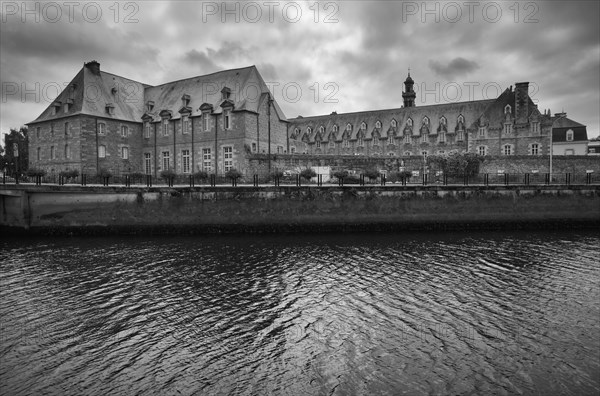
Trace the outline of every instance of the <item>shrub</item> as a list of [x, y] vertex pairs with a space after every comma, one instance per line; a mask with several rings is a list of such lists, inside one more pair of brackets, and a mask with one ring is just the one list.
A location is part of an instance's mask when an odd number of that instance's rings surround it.
[[480, 164], [484, 161], [484, 157], [474, 153], [449, 153], [451, 154], [435, 155], [429, 156], [427, 160], [429, 164], [434, 165], [441, 170], [448, 176], [460, 176], [467, 175], [471, 176], [478, 173]]
[[140, 172], [134, 172], [129, 174], [129, 176], [133, 179], [141, 179], [145, 178], [146, 175]]
[[378, 176], [379, 178], [380, 172], [375, 168], [367, 168], [369, 169], [365, 170], [364, 175], [367, 177], [371, 180], [377, 179]]
[[106, 177], [110, 177], [112, 176], [112, 172], [109, 170], [105, 168], [102, 168], [98, 173], [98, 175], [104, 178]]
[[276, 169], [272, 171], [269, 176], [270, 176], [270, 179], [274, 179], [278, 178], [280, 179], [283, 177], [284, 173], [282, 170]]
[[344, 170], [339, 170], [334, 172], [331, 174], [339, 180], [340, 179], [347, 178], [348, 176], [348, 171]]
[[300, 172], [300, 176], [308, 181], [311, 181], [309, 180], [317, 175], [315, 171], [311, 168], [305, 168]]
[[225, 173], [225, 175], [227, 178], [235, 180], [241, 178], [242, 176], [241, 172], [234, 168], [231, 168], [230, 170]]
[[160, 173], [160, 177], [161, 177], [167, 181], [175, 179], [175, 175], [176, 177], [177, 175], [173, 169], [168, 169], [161, 172]]
[[208, 179], [209, 176], [207, 172], [205, 171], [199, 171], [195, 173], [194, 172], [193, 177], [197, 179], [204, 180]]
[[59, 172], [59, 175], [63, 177], [63, 178], [70, 179], [75, 178], [79, 176], [79, 171], [76, 169], [72, 169], [74, 170], [64, 170]]
[[26, 175], [30, 177], [34, 177], [38, 176], [42, 177], [46, 175], [46, 170], [39, 168], [31, 168], [27, 171]]

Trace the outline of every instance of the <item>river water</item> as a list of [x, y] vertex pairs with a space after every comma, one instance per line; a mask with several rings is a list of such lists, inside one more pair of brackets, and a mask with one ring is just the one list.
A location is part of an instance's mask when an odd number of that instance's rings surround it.
[[495, 394], [554, 395], [583, 395], [600, 393], [600, 235], [593, 231], [558, 232], [438, 233], [132, 237], [6, 239], [0, 242], [0, 387], [3, 395], [198, 395], [202, 394], [278, 395], [378, 395], [484, 395]]

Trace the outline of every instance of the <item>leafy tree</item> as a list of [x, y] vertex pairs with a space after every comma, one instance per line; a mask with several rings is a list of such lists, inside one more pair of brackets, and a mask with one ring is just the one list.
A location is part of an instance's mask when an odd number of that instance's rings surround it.
[[347, 170], [340, 170], [333, 172], [333, 174], [331, 174], [339, 180], [343, 179], [349, 176], [347, 175], [349, 174]]
[[372, 167], [365, 170], [364, 175], [370, 179], [370, 180], [374, 180], [378, 178], [380, 174], [379, 170], [375, 168]]
[[12, 174], [17, 173], [24, 174], [27, 172], [29, 160], [28, 149], [28, 131], [27, 127], [23, 126], [19, 130], [11, 128], [9, 133], [4, 136], [4, 147], [0, 152], [0, 169], [6, 169], [7, 173]]
[[225, 176], [230, 179], [236, 180], [242, 177], [242, 176], [241, 172], [234, 168], [231, 168], [230, 170], [225, 173]]

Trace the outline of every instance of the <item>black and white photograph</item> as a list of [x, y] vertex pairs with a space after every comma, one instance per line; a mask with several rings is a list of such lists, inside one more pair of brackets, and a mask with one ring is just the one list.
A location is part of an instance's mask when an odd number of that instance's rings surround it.
[[0, 395], [582, 395], [600, 395], [600, 2], [595, 0], [361, 1], [210, 1], [174, 0], [20, 1], [0, 0]]

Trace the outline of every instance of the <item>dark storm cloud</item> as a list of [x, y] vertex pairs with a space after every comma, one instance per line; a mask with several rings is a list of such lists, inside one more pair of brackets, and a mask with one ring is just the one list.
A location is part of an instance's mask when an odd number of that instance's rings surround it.
[[452, 60], [447, 64], [443, 64], [442, 62], [433, 60], [429, 60], [429, 67], [438, 75], [444, 77], [448, 79], [452, 79], [458, 76], [464, 76], [476, 70], [480, 67], [476, 62], [465, 59], [461, 57], [457, 57]]

